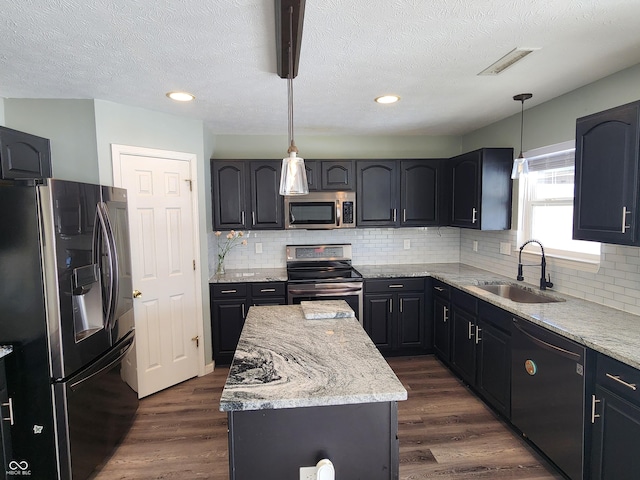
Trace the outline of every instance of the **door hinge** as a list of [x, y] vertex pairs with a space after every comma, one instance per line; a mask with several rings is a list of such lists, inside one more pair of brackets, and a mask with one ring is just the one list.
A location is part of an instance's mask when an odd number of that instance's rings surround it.
[[187, 182], [188, 182], [189, 186], [189, 190], [192, 191], [192, 180], [188, 179], [184, 180]]
[[195, 272], [196, 268], [196, 263], [194, 259], [193, 261], [193, 269]]

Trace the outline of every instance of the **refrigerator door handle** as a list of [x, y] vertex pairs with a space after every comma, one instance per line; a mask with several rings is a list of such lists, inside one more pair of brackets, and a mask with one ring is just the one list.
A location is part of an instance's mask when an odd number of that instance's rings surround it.
[[72, 391], [79, 389], [86, 382], [105, 371], [110, 369], [114, 365], [121, 361], [127, 354], [130, 351], [134, 344], [135, 335], [133, 329], [125, 337], [114, 349], [114, 353], [111, 354], [112, 357], [116, 351], [118, 352], [114, 358], [107, 361], [109, 362], [97, 370], [92, 372], [88, 375], [70, 384], [69, 387]]
[[112, 283], [111, 306], [111, 314], [108, 320], [108, 329], [111, 330], [114, 328], [116, 319], [115, 316], [117, 309], [117, 305], [119, 297], [120, 283], [120, 270], [119, 259], [116, 240], [108, 208], [105, 202], [101, 202], [101, 206], [107, 228], [106, 232], [110, 239], [111, 251], [111, 279]]
[[[108, 330], [111, 330], [114, 316], [115, 316], [115, 304], [117, 292], [116, 293], [117, 261], [115, 255], [113, 241], [113, 234], [104, 202], [97, 203], [97, 212], [101, 233], [107, 249], [106, 255], [107, 255], [110, 283], [107, 290], [108, 296], [104, 304], [105, 324]], [[97, 241], [100, 242], [100, 232]], [[100, 265], [103, 265], [100, 260]]]

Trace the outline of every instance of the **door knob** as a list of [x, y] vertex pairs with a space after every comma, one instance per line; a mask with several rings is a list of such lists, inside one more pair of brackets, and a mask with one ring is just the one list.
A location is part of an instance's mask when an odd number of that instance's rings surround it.
[[142, 292], [141, 292], [138, 290], [134, 290], [133, 293], [133, 298], [140, 298], [142, 296]]

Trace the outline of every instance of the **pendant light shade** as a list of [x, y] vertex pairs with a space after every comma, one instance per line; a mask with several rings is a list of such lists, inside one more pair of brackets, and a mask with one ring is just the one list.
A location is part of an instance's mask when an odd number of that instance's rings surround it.
[[523, 93], [514, 96], [513, 100], [521, 102], [521, 139], [520, 152], [518, 157], [514, 161], [511, 177], [513, 179], [517, 179], [524, 176], [528, 175], [528, 163], [526, 159], [523, 154], [523, 130], [524, 108], [524, 101], [530, 99], [533, 95], [530, 93]]
[[283, 158], [282, 165], [279, 194], [285, 196], [300, 195], [304, 195], [309, 193], [305, 167], [303, 158], [297, 156], [298, 152], [294, 139], [293, 110], [293, 80], [294, 74], [293, 63], [293, 27], [294, 9], [291, 5], [288, 7], [289, 15], [289, 35], [287, 52], [288, 60], [287, 86], [288, 96], [288, 133], [289, 141], [288, 156]]

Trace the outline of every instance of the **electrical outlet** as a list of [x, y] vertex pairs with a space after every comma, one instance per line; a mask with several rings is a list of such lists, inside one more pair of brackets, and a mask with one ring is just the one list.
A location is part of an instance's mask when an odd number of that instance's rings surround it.
[[263, 253], [262, 244], [263, 243], [258, 242], [256, 243], [255, 244], [255, 252], [256, 254], [260, 254]]
[[478, 252], [478, 241], [473, 241], [473, 247], [472, 247], [474, 252]]
[[511, 253], [511, 244], [508, 242], [500, 242], [500, 253], [506, 255], [510, 255]]
[[410, 239], [405, 239], [404, 242], [404, 249], [406, 250], [410, 249], [411, 245], [410, 243]]
[[313, 466], [314, 467], [300, 467], [299, 471], [300, 473], [299, 479], [302, 480], [316, 480], [317, 478], [317, 467]]

